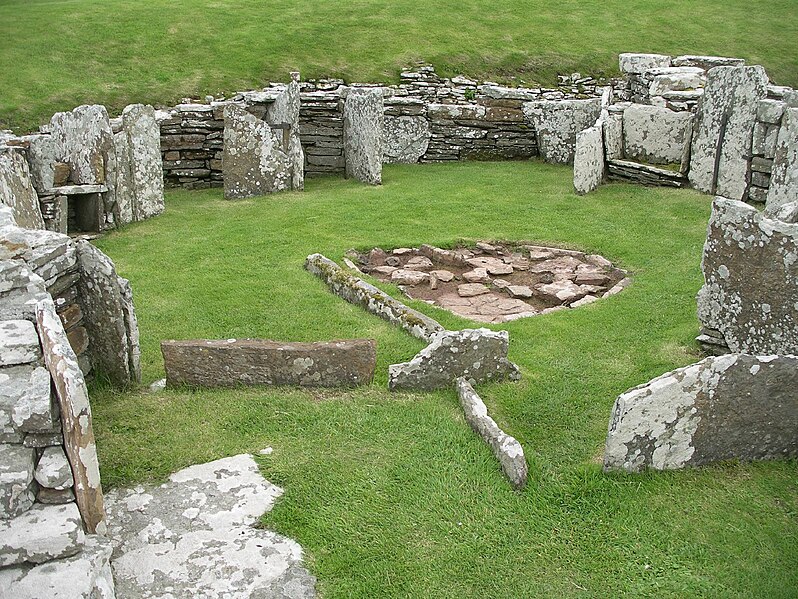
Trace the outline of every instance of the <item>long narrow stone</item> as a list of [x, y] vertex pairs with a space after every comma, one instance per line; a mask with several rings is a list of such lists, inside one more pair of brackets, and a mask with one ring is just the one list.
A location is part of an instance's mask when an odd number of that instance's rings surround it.
[[383, 149], [384, 110], [382, 89], [377, 88], [351, 88], [344, 104], [343, 116], [344, 134], [344, 153], [346, 165], [346, 176], [365, 183], [375, 185], [381, 184]]

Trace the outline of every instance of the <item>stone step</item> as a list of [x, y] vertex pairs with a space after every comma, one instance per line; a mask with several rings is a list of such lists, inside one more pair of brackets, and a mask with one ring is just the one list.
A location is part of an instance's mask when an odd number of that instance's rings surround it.
[[25, 563], [41, 563], [74, 555], [80, 551], [85, 540], [80, 514], [75, 503], [61, 505], [47, 505], [37, 504], [20, 516], [0, 522], [0, 566], [7, 566]]
[[37, 332], [32, 322], [25, 320], [8, 320], [0, 323], [0, 366], [23, 364], [35, 362], [40, 359], [41, 354]]

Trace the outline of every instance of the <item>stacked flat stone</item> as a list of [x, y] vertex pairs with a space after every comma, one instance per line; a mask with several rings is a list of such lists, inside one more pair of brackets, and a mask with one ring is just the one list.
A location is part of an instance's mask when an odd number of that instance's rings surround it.
[[344, 169], [343, 146], [343, 120], [341, 104], [341, 88], [336, 81], [334, 89], [324, 89], [329, 86], [320, 85], [321, 89], [303, 92], [300, 96], [300, 120], [301, 140], [304, 151], [306, 176], [315, 176], [333, 173], [341, 173]]

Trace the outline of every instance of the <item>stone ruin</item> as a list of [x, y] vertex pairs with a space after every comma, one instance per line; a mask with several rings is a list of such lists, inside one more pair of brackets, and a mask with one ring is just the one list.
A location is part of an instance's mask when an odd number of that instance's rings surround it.
[[625, 273], [603, 257], [576, 251], [525, 244], [504, 244], [479, 242], [472, 246], [446, 250], [428, 245], [417, 248], [398, 248], [387, 252], [377, 247], [366, 253], [350, 252], [357, 269], [382, 281], [397, 284], [406, 295], [449, 310], [460, 316], [479, 322], [496, 324], [564, 309], [580, 307], [621, 291], [630, 282]]

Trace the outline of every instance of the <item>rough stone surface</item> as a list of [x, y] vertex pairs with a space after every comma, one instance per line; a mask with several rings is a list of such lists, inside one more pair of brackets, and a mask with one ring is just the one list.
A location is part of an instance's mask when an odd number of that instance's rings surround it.
[[40, 194], [55, 186], [55, 165], [56, 161], [55, 154], [55, 145], [52, 136], [48, 134], [34, 134], [25, 136], [19, 138], [28, 143], [27, 155], [27, 159], [30, 169], [30, 174], [32, 182], [36, 191]]
[[662, 68], [671, 66], [671, 57], [666, 55], [656, 54], [634, 53], [621, 53], [619, 56], [619, 68], [622, 73], [629, 74], [641, 74], [650, 69], [657, 68]]
[[51, 399], [51, 380], [46, 368], [30, 365], [8, 367], [0, 369], [0, 431], [4, 433], [21, 432], [44, 432], [52, 430], [54, 414]]
[[702, 266], [705, 282], [698, 295], [698, 317], [703, 326], [721, 333], [731, 351], [758, 354], [798, 354], [798, 225], [770, 219], [751, 206], [737, 201], [715, 198], [703, 253]]
[[688, 158], [692, 132], [693, 115], [689, 112], [676, 112], [666, 108], [635, 104], [626, 109], [623, 114], [623, 129], [624, 153], [626, 158], [653, 164], [682, 164]]
[[383, 147], [383, 161], [388, 164], [403, 163], [416, 163], [427, 151], [431, 137], [429, 121], [424, 116], [387, 116], [384, 120]]
[[198, 340], [188, 341], [162, 341], [161, 346], [169, 386], [185, 384], [206, 387], [229, 387], [241, 385], [293, 385], [323, 387], [354, 386], [368, 383], [372, 380], [376, 365], [376, 341], [363, 339], [312, 343], [285, 343], [255, 339], [231, 340], [222, 341]]
[[73, 485], [73, 478], [70, 466], [65, 453], [62, 447], [57, 446], [55, 447], [49, 447], [44, 450], [36, 468], [34, 476], [36, 481], [43, 487], [56, 490], [65, 490]]
[[708, 71], [709, 69], [720, 66], [733, 66], [737, 67], [746, 65], [744, 59], [729, 57], [694, 55], [682, 55], [672, 59], [672, 65], [676, 67], [697, 67]]
[[0, 566], [8, 566], [25, 562], [34, 563], [41, 563], [56, 559], [74, 555], [80, 551], [85, 538], [79, 512], [75, 503], [62, 505], [45, 505], [37, 504], [22, 514], [10, 520], [0, 520]]
[[744, 199], [748, 183], [748, 162], [751, 150], [752, 136], [759, 101], [766, 97], [768, 81], [767, 75], [761, 66], [747, 67], [718, 67], [711, 70], [707, 76], [705, 91], [700, 101], [694, 125], [689, 175], [689, 180], [695, 188], [705, 192], [737, 200]]
[[5, 598], [4, 590], [13, 589], [13, 596], [9, 595], [7, 599], [115, 599], [114, 584], [111, 569], [110, 560], [113, 549], [111, 540], [95, 535], [88, 535], [85, 540], [82, 550], [74, 556], [58, 559], [34, 566], [27, 564], [0, 569], [0, 597]]
[[604, 459], [604, 470], [620, 469], [635, 472], [648, 468], [660, 470], [676, 469], [732, 459], [755, 460], [797, 457], [798, 450], [798, 356], [757, 356], [745, 354], [728, 354], [720, 357], [711, 357], [692, 365], [666, 374], [623, 394], [616, 400], [609, 426]]
[[467, 329], [459, 331], [445, 331], [438, 333], [432, 338], [431, 343], [409, 362], [389, 365], [389, 390], [428, 390], [452, 387], [458, 377], [463, 377], [475, 383], [508, 378], [517, 379], [520, 375], [518, 367], [507, 359], [509, 335], [506, 331], [494, 332], [487, 329]]
[[785, 111], [779, 131], [766, 203], [766, 210], [770, 213], [775, 213], [783, 205], [798, 200], [798, 108], [789, 108]]
[[299, 72], [292, 72], [290, 82], [267, 109], [267, 119], [270, 124], [280, 126], [288, 126], [287, 134], [289, 135], [287, 153], [291, 163], [292, 179], [291, 189], [298, 191], [304, 189], [304, 153], [300, 138], [300, 86], [299, 82], [300, 76]]
[[600, 115], [601, 109], [601, 98], [595, 98], [586, 100], [539, 101], [524, 103], [523, 108], [524, 115], [535, 127], [538, 146], [542, 158], [548, 162], [554, 163], [569, 164], [573, 162], [576, 144], [577, 133], [593, 125]]
[[582, 195], [590, 192], [598, 188], [604, 177], [605, 170], [604, 149], [602, 130], [602, 125], [598, 124], [577, 133], [574, 160], [574, 167], [573, 182], [576, 193]]
[[82, 519], [88, 532], [104, 534], [105, 528], [105, 513], [96, 446], [93, 433], [91, 412], [86, 384], [76, 357], [67, 339], [61, 322], [56, 313], [52, 299], [48, 297], [37, 303], [36, 312], [39, 334], [41, 338], [45, 363], [51, 375], [59, 402], [65, 448], [73, 470], [75, 495]]
[[648, 91], [650, 96], [660, 96], [669, 92], [678, 92], [703, 88], [705, 82], [704, 69], [697, 67], [666, 67], [664, 68], [652, 69], [646, 72], [646, 76], [651, 78], [651, 82]]
[[25, 320], [7, 320], [0, 323], [0, 366], [23, 364], [37, 361], [41, 356], [38, 337], [36, 333], [36, 329], [32, 322]]
[[106, 107], [99, 105], [82, 105], [69, 112], [58, 112], [52, 118], [50, 124], [54, 147], [54, 154], [56, 161], [67, 163], [70, 167], [72, 182], [76, 184], [104, 184], [109, 182], [107, 175], [114, 167], [111, 162], [115, 160], [115, 152], [113, 144], [113, 135]]
[[0, 444], [0, 523], [4, 519], [15, 517], [27, 511], [33, 504], [34, 496], [31, 490], [31, 484], [33, 480], [35, 451], [16, 444]]
[[346, 176], [371, 185], [381, 185], [383, 154], [384, 104], [382, 91], [378, 88], [351, 88], [344, 103], [343, 117], [344, 153], [346, 168]]
[[518, 441], [504, 432], [489, 415], [485, 404], [465, 378], [458, 378], [456, 382], [459, 399], [467, 421], [474, 431], [478, 433], [491, 448], [502, 469], [514, 488], [519, 489], [526, 485], [528, 474], [528, 468], [523, 449]]
[[118, 276], [110, 258], [88, 241], [78, 240], [77, 253], [80, 268], [79, 291], [85, 325], [91, 340], [90, 353], [93, 367], [117, 386], [140, 381], [138, 331], [135, 319], [131, 293], [128, 281]]
[[279, 191], [290, 190], [292, 185], [292, 160], [283, 142], [283, 131], [274, 130], [264, 121], [257, 118], [235, 104], [230, 104], [224, 108], [224, 144], [222, 164], [225, 199], [237, 199], [263, 195]]
[[169, 481], [159, 486], [142, 486], [110, 492], [108, 496], [109, 534], [117, 546], [112, 564], [118, 596], [128, 599], [167, 597], [202, 597], [207, 599], [241, 597], [263, 597], [302, 599], [315, 597], [315, 580], [301, 564], [302, 550], [296, 542], [275, 533], [254, 527], [261, 515], [272, 508], [282, 490], [263, 479], [251, 455], [240, 455], [185, 469], [171, 475]]
[[126, 148], [129, 153], [129, 180], [132, 192], [132, 215], [134, 220], [143, 220], [162, 213], [164, 209], [163, 182], [163, 169], [160, 148], [160, 129], [155, 119], [155, 111], [151, 105], [134, 104], [126, 107], [122, 114], [123, 132], [127, 139]]
[[20, 227], [35, 229], [45, 229], [37, 194], [32, 182], [27, 160], [19, 150], [0, 146], [0, 205], [4, 204], [10, 207], [15, 221]]

